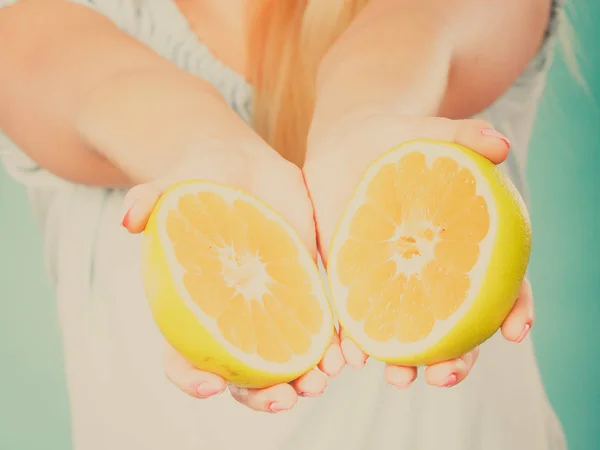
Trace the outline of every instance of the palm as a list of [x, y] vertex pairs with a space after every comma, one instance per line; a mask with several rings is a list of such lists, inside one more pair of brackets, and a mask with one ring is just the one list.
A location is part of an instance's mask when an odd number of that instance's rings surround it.
[[[497, 164], [506, 158], [508, 147], [504, 139], [484, 134], [481, 130], [493, 130], [487, 122], [472, 120], [458, 121], [436, 118], [407, 119], [392, 115], [381, 115], [348, 125], [342, 132], [331, 133], [327, 138], [327, 150], [310, 149], [304, 171], [307, 184], [315, 209], [319, 250], [324, 261], [328, 260], [328, 253], [337, 224], [343, 215], [344, 209], [363, 173], [371, 163], [385, 151], [411, 139], [424, 138], [456, 142], [471, 148]], [[478, 349], [460, 358], [432, 366], [426, 369], [426, 379], [431, 385], [446, 386], [460, 382], [467, 374], [477, 358]], [[529, 284], [525, 282], [520, 295], [511, 313], [503, 325], [502, 331], [506, 338], [513, 341], [520, 341], [531, 323], [533, 312]], [[387, 381], [398, 387], [406, 387], [416, 378], [416, 369], [412, 367], [387, 366], [386, 371]], [[347, 363], [355, 367], [361, 367], [368, 357], [352, 341], [344, 339], [342, 334], [342, 347]]]
[[[316, 261], [317, 255], [313, 211], [301, 170], [286, 162], [273, 152], [265, 157], [246, 161], [243, 154], [232, 154], [220, 153], [209, 158], [202, 157], [189, 161], [172, 171], [167, 176], [152, 183], [137, 186], [130, 191], [127, 202], [133, 204], [124, 224], [131, 233], [142, 231], [155, 204], [163, 191], [179, 181], [195, 178], [201, 178], [226, 184], [243, 190], [255, 196], [277, 211], [297, 232]], [[319, 365], [322, 371], [313, 370], [289, 384], [283, 384], [264, 389], [244, 389], [230, 386], [231, 395], [241, 403], [256, 411], [277, 412], [292, 408], [298, 400], [298, 395], [319, 396], [328, 384], [324, 374], [335, 375], [340, 371], [344, 361], [337, 345], [332, 345], [326, 356], [329, 363], [323, 362]], [[193, 397], [206, 398], [225, 391], [226, 381], [213, 374], [197, 370], [171, 347], [167, 345], [165, 365], [168, 378], [180, 389]], [[332, 361], [331, 354], [337, 352], [340, 357]], [[336, 335], [335, 343], [339, 342]]]

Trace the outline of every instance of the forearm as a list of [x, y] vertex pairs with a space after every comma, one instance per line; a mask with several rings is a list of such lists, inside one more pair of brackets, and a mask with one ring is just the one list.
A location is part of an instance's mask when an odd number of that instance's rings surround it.
[[313, 139], [350, 114], [369, 114], [373, 112], [391, 112], [404, 115], [433, 115], [437, 113], [445, 92], [452, 55], [452, 45], [439, 21], [418, 11], [408, 12], [391, 4], [383, 8], [373, 1], [360, 15], [325, 57], [320, 66], [317, 81], [316, 105], [311, 134]]
[[139, 42], [122, 32], [108, 20], [88, 8], [57, 0], [28, 0], [0, 10], [0, 111], [0, 128], [23, 150], [43, 167], [61, 177], [79, 183], [108, 186], [127, 185], [158, 176], [191, 151], [197, 150], [210, 139], [259, 140], [254, 134], [224, 102], [214, 87], [204, 80], [186, 73]]
[[436, 115], [457, 119], [471, 117], [489, 106], [512, 85], [538, 50], [548, 25], [551, 0], [491, 0], [484, 2], [477, 0], [372, 0], [323, 59], [318, 73], [316, 106], [310, 141], [315, 143], [337, 123], [343, 128], [342, 120], [350, 114], [358, 115], [380, 112], [411, 116]]
[[[224, 158], [235, 149], [237, 155], [252, 157], [267, 151], [267, 146], [235, 112], [229, 108], [216, 89], [197, 77], [180, 72], [150, 70], [120, 75], [91, 91], [77, 118], [77, 129], [84, 140], [122, 170], [136, 183], [148, 181], [160, 177], [185, 161], [197, 160], [199, 164], [203, 158], [218, 158], [212, 153], [221, 152]], [[232, 166], [243, 161], [229, 161]]]

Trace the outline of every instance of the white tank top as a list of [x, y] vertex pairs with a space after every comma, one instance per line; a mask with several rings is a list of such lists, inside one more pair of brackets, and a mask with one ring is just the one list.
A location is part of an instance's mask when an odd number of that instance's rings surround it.
[[[35, 214], [44, 234], [46, 262], [55, 290], [62, 334], [72, 416], [74, 450], [235, 450], [242, 448], [269, 450], [434, 450], [564, 450], [563, 434], [544, 392], [529, 338], [517, 347], [497, 335], [482, 346], [481, 355], [468, 380], [449, 390], [429, 387], [420, 378], [410, 389], [400, 392], [384, 383], [381, 364], [372, 361], [361, 372], [346, 368], [339, 378], [332, 380], [323, 398], [301, 400], [293, 411], [275, 415], [253, 412], [236, 403], [227, 393], [206, 402], [189, 398], [172, 387], [163, 374], [161, 337], [153, 323], [140, 283], [140, 237], [127, 234], [119, 225], [123, 191], [72, 184], [50, 174], [21, 152], [8, 138], [0, 133], [0, 152], [7, 171], [27, 187]], [[253, 93], [242, 77], [221, 64], [196, 37], [173, 1], [167, 0], [71, 0], [104, 14], [123, 30], [185, 70], [203, 78], [217, 87], [230, 106], [244, 119], [249, 120]], [[550, 61], [551, 43], [550, 38], [514, 85], [479, 117], [487, 119], [514, 144], [509, 159], [502, 165], [524, 196], [526, 152], [537, 105], [544, 86], [546, 69]], [[548, 32], [552, 38], [556, 23], [555, 19]], [[15, 2], [0, 0], [0, 7]]]

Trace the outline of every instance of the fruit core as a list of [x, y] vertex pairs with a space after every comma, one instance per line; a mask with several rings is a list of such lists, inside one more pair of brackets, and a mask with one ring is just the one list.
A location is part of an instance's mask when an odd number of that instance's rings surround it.
[[227, 246], [219, 250], [219, 258], [221, 262], [224, 280], [227, 285], [235, 288], [237, 292], [247, 299], [261, 299], [264, 293], [267, 292], [267, 285], [271, 278], [267, 273], [265, 265], [259, 255], [244, 251], [237, 253], [233, 247]]
[[397, 274], [402, 273], [407, 274], [420, 273], [425, 265], [434, 258], [434, 251], [437, 240], [437, 233], [429, 226], [423, 222], [414, 223], [409, 226], [399, 226], [396, 233], [397, 237], [394, 237], [392, 241], [393, 245], [392, 255], [391, 259], [396, 263]]

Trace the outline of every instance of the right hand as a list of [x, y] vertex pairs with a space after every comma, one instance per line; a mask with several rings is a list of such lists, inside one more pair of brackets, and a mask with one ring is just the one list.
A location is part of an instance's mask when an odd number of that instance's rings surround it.
[[[285, 160], [267, 146], [238, 142], [232, 143], [218, 142], [211, 144], [208, 150], [196, 152], [160, 179], [133, 187], [126, 196], [123, 225], [130, 233], [139, 233], [143, 231], [154, 206], [164, 191], [177, 182], [199, 178], [221, 183], [242, 189], [261, 199], [281, 214], [294, 227], [315, 260], [317, 253], [313, 210], [300, 169]], [[282, 384], [264, 389], [248, 389], [229, 386], [230, 393], [239, 402], [256, 411], [277, 412], [292, 409], [298, 400], [298, 396], [315, 397], [323, 393], [327, 385], [327, 376], [333, 377], [339, 374], [344, 365], [344, 359], [339, 346], [337, 333], [319, 366], [320, 370], [314, 369], [289, 384]], [[186, 394], [203, 399], [222, 393], [227, 387], [226, 381], [217, 375], [198, 370], [167, 343], [165, 358], [165, 369], [168, 379]]]

